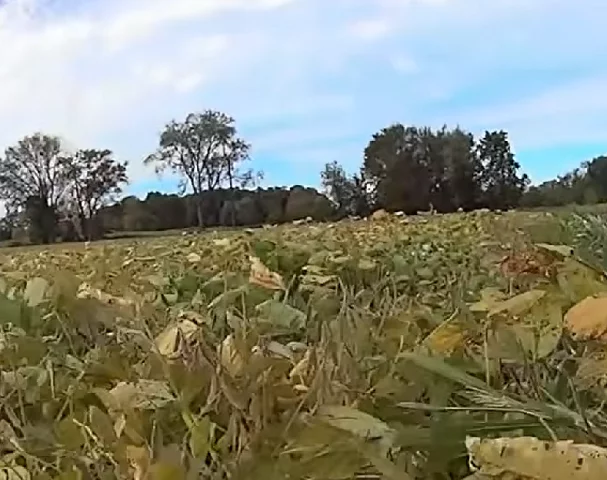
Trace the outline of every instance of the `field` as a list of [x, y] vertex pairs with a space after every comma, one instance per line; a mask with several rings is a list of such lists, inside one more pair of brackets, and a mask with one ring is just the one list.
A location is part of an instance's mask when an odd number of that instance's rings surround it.
[[389, 215], [373, 220], [158, 237], [0, 250], [0, 305], [1, 337], [0, 474], [7, 479], [265, 479], [481, 479], [567, 480], [604, 478], [607, 461], [607, 419], [603, 409], [607, 379], [607, 282], [603, 274], [607, 231], [599, 217], [586, 219], [570, 213], [474, 213], [397, 218]]

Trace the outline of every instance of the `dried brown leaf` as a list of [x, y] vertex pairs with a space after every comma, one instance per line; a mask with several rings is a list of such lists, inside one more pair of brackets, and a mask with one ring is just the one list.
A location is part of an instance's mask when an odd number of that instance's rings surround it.
[[265, 266], [259, 258], [254, 256], [249, 256], [250, 264], [250, 271], [249, 282], [256, 285], [272, 290], [284, 290], [285, 288], [284, 281], [281, 275], [275, 272], [272, 272], [269, 268]]
[[573, 337], [579, 340], [592, 339], [607, 341], [607, 295], [589, 296], [571, 308], [565, 315], [565, 323], [566, 327], [571, 333]]
[[533, 437], [526, 437], [486, 439], [481, 439], [477, 437], [467, 437], [466, 444], [471, 464], [475, 466], [479, 474], [485, 475], [493, 479], [532, 480], [603, 480], [607, 471], [607, 450], [597, 446], [584, 444], [575, 444], [571, 441], [561, 441], [555, 442], [543, 441]]

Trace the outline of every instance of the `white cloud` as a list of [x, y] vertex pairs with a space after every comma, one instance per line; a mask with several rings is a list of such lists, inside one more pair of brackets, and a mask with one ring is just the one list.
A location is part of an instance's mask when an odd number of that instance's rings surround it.
[[64, 0], [8, 0], [0, 5], [0, 149], [37, 129], [61, 135], [76, 145], [108, 147], [131, 161], [130, 173], [134, 183], [154, 176], [139, 160], [155, 146], [155, 136], [165, 122], [205, 108], [219, 108], [234, 116], [258, 151], [278, 151], [289, 161], [301, 166], [309, 151], [356, 164], [352, 148], [339, 146], [358, 134], [363, 144], [374, 130], [392, 121], [440, 123], [445, 121], [476, 129], [502, 127], [509, 129], [516, 145], [535, 147], [566, 141], [607, 140], [607, 96], [607, 72], [596, 66], [598, 55], [607, 51], [607, 2], [590, 0], [577, 4], [568, 0], [495, 0], [490, 3], [470, 0], [260, 0], [92, 0], [83, 3]]

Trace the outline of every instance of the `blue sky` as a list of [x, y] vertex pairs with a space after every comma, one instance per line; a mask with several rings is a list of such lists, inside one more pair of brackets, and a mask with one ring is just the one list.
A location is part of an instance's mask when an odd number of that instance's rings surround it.
[[172, 118], [183, 119], [188, 112], [212, 108], [234, 115], [241, 135], [253, 145], [251, 167], [265, 171], [265, 184], [290, 185], [295, 183], [317, 186], [322, 164], [336, 159], [352, 172], [360, 165], [362, 151], [373, 133], [393, 122], [437, 127], [457, 124], [478, 134], [485, 129], [506, 129], [525, 172], [537, 183], [576, 167], [583, 160], [607, 152], [607, 62], [607, 2], [603, 0], [483, 0], [87, 0], [0, 0], [0, 149], [37, 130], [59, 135], [72, 147], [109, 148], [131, 163], [129, 193], [141, 194], [151, 189], [170, 191], [175, 187], [175, 179], [157, 177], [141, 160], [155, 148], [159, 131]]

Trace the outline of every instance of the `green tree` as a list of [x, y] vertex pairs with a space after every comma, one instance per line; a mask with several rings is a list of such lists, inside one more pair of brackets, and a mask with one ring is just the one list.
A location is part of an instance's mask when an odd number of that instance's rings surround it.
[[122, 187], [128, 180], [126, 171], [128, 163], [116, 161], [111, 150], [84, 149], [77, 152], [72, 156], [66, 157], [67, 171], [67, 176], [69, 180], [69, 200], [79, 224], [79, 228], [82, 232], [82, 236], [89, 240], [99, 237], [101, 233], [100, 226], [96, 220], [100, 209], [122, 192]]
[[518, 205], [528, 183], [528, 178], [525, 174], [521, 176], [519, 172], [520, 166], [512, 152], [507, 132], [501, 130], [491, 132], [487, 131], [477, 144], [477, 150], [478, 156], [483, 165], [482, 183], [485, 198], [484, 203], [491, 208], [502, 209], [514, 207]]
[[377, 206], [392, 211], [402, 210], [411, 213], [428, 207], [429, 203], [430, 181], [428, 167], [422, 145], [420, 129], [413, 127], [406, 127], [400, 124], [394, 124], [373, 135], [371, 140], [364, 151], [363, 170], [364, 176], [369, 182]]
[[58, 216], [57, 212], [69, 186], [69, 179], [67, 173], [66, 156], [62, 149], [61, 141], [58, 137], [36, 133], [30, 136], [26, 136], [15, 145], [7, 148], [4, 155], [0, 160], [0, 199], [5, 201], [7, 210], [14, 213], [23, 212], [32, 232], [36, 232], [32, 240], [47, 243], [55, 241]]
[[198, 226], [202, 227], [204, 223], [203, 210], [203, 191], [215, 191], [226, 179], [228, 172], [233, 172], [236, 163], [248, 157], [249, 146], [242, 140], [238, 138], [234, 119], [222, 112], [207, 110], [201, 113], [189, 114], [183, 122], [173, 121], [166, 125], [160, 136], [159, 146], [156, 152], [146, 158], [145, 163], [155, 165], [158, 173], [167, 169], [180, 176], [182, 192], [189, 187], [197, 199], [197, 214]]
[[348, 176], [342, 166], [335, 161], [326, 164], [321, 174], [321, 183], [324, 190], [337, 207], [338, 214], [341, 216], [348, 215], [367, 215], [370, 211], [370, 199], [366, 190], [366, 186], [361, 174], [357, 175]]
[[459, 208], [470, 210], [477, 208], [481, 202], [481, 187], [482, 165], [475, 151], [475, 140], [472, 134], [458, 127], [450, 131], [444, 129], [442, 151], [445, 158], [445, 170], [447, 195], [450, 201], [450, 209], [455, 210]]
[[378, 206], [391, 211], [400, 210], [411, 213], [433, 207], [440, 211], [452, 211], [458, 208], [472, 209], [480, 204], [481, 180], [482, 165], [474, 149], [474, 139], [472, 135], [458, 128], [449, 131], [446, 126], [435, 132], [427, 127], [420, 128], [398, 124], [394, 124], [375, 134], [364, 151], [363, 175], [373, 187]]
[[596, 199], [600, 202], [607, 202], [607, 156], [602, 155], [597, 157], [596, 157], [583, 165], [586, 171], [586, 175], [590, 185], [589, 187], [596, 193]]

